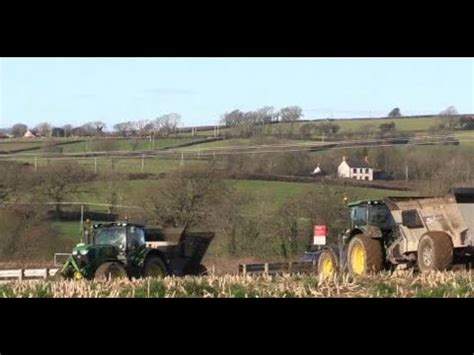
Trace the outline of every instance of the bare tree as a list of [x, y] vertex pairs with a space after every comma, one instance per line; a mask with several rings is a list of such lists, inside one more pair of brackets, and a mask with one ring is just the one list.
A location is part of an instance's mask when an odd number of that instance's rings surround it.
[[11, 129], [11, 134], [15, 136], [16, 137], [23, 137], [26, 132], [27, 132], [28, 128], [28, 126], [24, 124], [19, 123], [14, 125], [13, 125]]
[[298, 106], [291, 106], [283, 108], [279, 111], [280, 121], [285, 122], [290, 122], [299, 120], [303, 115], [302, 114], [302, 108]]
[[441, 112], [440, 111], [440, 116], [444, 118], [444, 119], [447, 123], [449, 129], [454, 129], [459, 123], [459, 119], [455, 116], [459, 115], [457, 109], [453, 106], [449, 106], [449, 107]]
[[46, 122], [44, 122], [39, 124], [35, 127], [35, 131], [37, 131], [41, 136], [46, 137], [50, 137], [52, 132], [53, 127], [48, 123]]
[[167, 136], [171, 134], [176, 134], [178, 125], [179, 125], [181, 121], [181, 117], [179, 114], [175, 113], [170, 113], [161, 116], [155, 119], [154, 125], [159, 135], [163, 136]]
[[221, 122], [225, 124], [227, 126], [237, 126], [242, 123], [242, 122], [244, 118], [244, 112], [243, 112], [239, 110], [235, 110], [229, 113], [225, 113], [223, 116], [222, 114]]
[[73, 196], [79, 192], [87, 190], [87, 186], [83, 184], [89, 182], [93, 179], [93, 175], [77, 164], [66, 162], [68, 163], [57, 163], [39, 172], [36, 178], [36, 185], [41, 196], [49, 199], [57, 203], [55, 206], [56, 213], [58, 217], [61, 215], [61, 203], [64, 202], [69, 197]]

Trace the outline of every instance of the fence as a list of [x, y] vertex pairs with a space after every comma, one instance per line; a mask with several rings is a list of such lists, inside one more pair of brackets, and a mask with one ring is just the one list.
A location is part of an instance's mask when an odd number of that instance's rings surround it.
[[8, 280], [17, 279], [21, 281], [28, 279], [46, 279], [55, 275], [59, 268], [44, 268], [40, 269], [20, 269], [4, 270], [0, 270], [0, 280]]

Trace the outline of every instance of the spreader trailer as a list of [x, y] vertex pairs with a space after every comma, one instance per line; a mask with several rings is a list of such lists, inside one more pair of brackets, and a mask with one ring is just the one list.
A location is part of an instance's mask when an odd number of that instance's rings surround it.
[[179, 276], [190, 275], [203, 275], [208, 272], [201, 262], [215, 234], [211, 232], [188, 232], [184, 229], [157, 229], [147, 228], [142, 224], [125, 221], [102, 224], [94, 224], [86, 229], [85, 240], [74, 247], [72, 253], [54, 276], [58, 279], [104, 279], [126, 277], [130, 278], [151, 277], [163, 277], [169, 275]]
[[[398, 267], [414, 268], [421, 272], [451, 269], [452, 265], [463, 264], [470, 267], [474, 261], [474, 187], [452, 188], [447, 196], [439, 197], [389, 197], [379, 200], [363, 200], [350, 202], [348, 206], [350, 214], [350, 225], [346, 232], [338, 235], [334, 244], [326, 245], [325, 240], [328, 232], [325, 226], [314, 226], [314, 249], [305, 253], [304, 262], [313, 262], [318, 275], [329, 276], [338, 271], [344, 271], [354, 275], [364, 275], [368, 273], [394, 269]], [[277, 272], [277, 265], [269, 264], [268, 269]], [[251, 268], [260, 270], [262, 264], [254, 264]], [[238, 270], [243, 270], [245, 266], [241, 265]]]

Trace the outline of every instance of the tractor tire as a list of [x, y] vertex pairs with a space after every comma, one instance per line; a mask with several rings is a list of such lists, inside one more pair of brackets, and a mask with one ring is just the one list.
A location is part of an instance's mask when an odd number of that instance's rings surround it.
[[418, 246], [417, 263], [418, 269], [422, 272], [427, 272], [436, 270], [439, 271], [451, 269], [453, 262], [453, 245], [451, 239], [447, 234], [440, 232], [431, 232], [424, 235], [420, 240]]
[[363, 234], [358, 234], [353, 237], [348, 245], [347, 258], [347, 264], [349, 273], [353, 275], [366, 275], [372, 272], [374, 273], [379, 272], [384, 268], [384, 256], [382, 244], [380, 240], [371, 238]]
[[207, 276], [208, 274], [208, 269], [202, 264], [200, 264], [197, 268], [192, 274], [192, 275], [199, 276]]
[[318, 257], [317, 268], [318, 277], [322, 279], [326, 278], [331, 277], [338, 272], [338, 267], [337, 258], [335, 254], [332, 250], [328, 249], [323, 249]]
[[98, 267], [94, 275], [94, 279], [97, 280], [106, 281], [114, 279], [124, 278], [128, 277], [127, 273], [124, 267], [120, 263], [116, 262], [106, 262]]
[[67, 279], [68, 278], [61, 273], [60, 272], [61, 269], [57, 269], [59, 270], [52, 276], [50, 278], [51, 281], [62, 281]]
[[146, 277], [150, 277], [161, 278], [165, 277], [169, 274], [166, 266], [162, 259], [158, 256], [150, 256], [145, 262], [143, 270], [143, 276]]

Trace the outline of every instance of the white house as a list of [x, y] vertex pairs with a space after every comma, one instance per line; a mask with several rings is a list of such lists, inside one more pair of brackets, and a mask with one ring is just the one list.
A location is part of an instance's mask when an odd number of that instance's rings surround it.
[[320, 167], [319, 163], [316, 168], [315, 168], [313, 172], [310, 173], [313, 175], [323, 175], [324, 173]]
[[368, 161], [367, 155], [364, 160], [348, 159], [344, 156], [342, 161], [338, 167], [338, 176], [344, 178], [350, 178], [360, 180], [370, 180], [370, 181], [374, 180], [374, 168], [370, 165]]
[[37, 138], [41, 136], [36, 132], [35, 131], [27, 130], [25, 134], [24, 133], [24, 138]]

